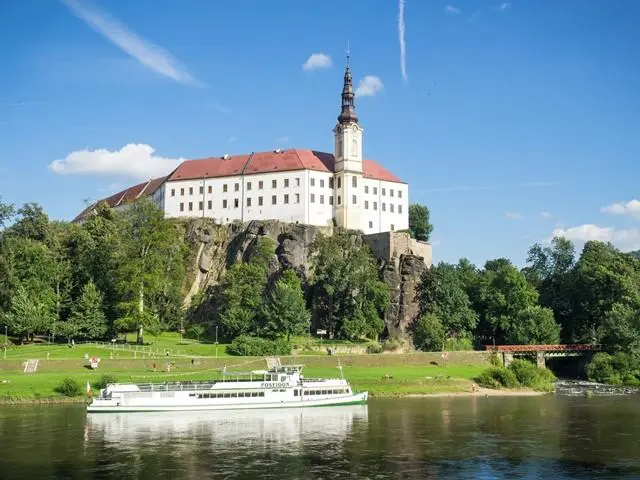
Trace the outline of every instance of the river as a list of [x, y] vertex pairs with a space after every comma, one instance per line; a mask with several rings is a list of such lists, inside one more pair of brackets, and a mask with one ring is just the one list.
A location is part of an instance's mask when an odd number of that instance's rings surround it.
[[210, 479], [380, 479], [391, 478], [420, 479], [441, 478], [452, 479], [575, 478], [640, 478], [640, 397], [570, 397], [551, 395], [538, 397], [474, 397], [374, 399], [365, 406], [250, 412], [223, 412], [172, 414], [94, 414], [87, 416], [82, 406], [0, 406], [0, 477], [4, 479]]

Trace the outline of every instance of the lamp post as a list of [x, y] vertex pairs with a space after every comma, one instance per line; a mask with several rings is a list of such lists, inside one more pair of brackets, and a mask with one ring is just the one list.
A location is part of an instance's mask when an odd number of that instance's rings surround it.
[[218, 325], [216, 325], [215, 330], [215, 355], [217, 359], [218, 353]]

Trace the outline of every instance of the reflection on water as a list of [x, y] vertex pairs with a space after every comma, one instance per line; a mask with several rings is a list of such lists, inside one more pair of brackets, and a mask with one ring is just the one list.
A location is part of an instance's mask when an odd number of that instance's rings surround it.
[[140, 479], [249, 479], [436, 478], [585, 478], [640, 478], [640, 402], [637, 397], [563, 397], [550, 395], [542, 397], [502, 398], [493, 397], [372, 400], [368, 406], [240, 412], [88, 414], [79, 406], [0, 407], [0, 479], [20, 478]]

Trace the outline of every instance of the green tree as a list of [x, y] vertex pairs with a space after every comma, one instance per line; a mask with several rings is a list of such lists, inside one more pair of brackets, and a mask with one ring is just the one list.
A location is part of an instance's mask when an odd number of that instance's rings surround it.
[[413, 339], [414, 345], [417, 349], [425, 351], [441, 351], [443, 348], [445, 340], [445, 329], [440, 318], [436, 315], [432, 313], [426, 313], [419, 318], [415, 323], [413, 329]]
[[459, 271], [455, 265], [447, 264], [442, 262], [423, 273], [418, 291], [421, 312], [436, 315], [441, 321], [446, 333], [447, 337], [459, 338], [461, 337], [470, 338], [478, 320], [476, 312], [472, 310], [467, 292]]
[[49, 218], [38, 203], [27, 203], [20, 208], [17, 212], [18, 218], [14, 225], [11, 228], [11, 233], [20, 237], [42, 242], [46, 242], [49, 238]]
[[106, 334], [108, 327], [104, 313], [102, 309], [102, 296], [92, 281], [85, 284], [81, 295], [76, 301], [72, 309], [71, 314], [67, 322], [75, 326], [76, 335], [85, 338], [93, 339], [102, 337]]
[[291, 336], [306, 333], [310, 328], [311, 313], [307, 310], [306, 303], [299, 278], [293, 270], [287, 269], [282, 274], [281, 278], [275, 282], [267, 296], [266, 304], [263, 310], [263, 325], [261, 329], [261, 334], [270, 338], [276, 338], [284, 335], [289, 341]]
[[531, 344], [554, 345], [559, 343], [560, 339], [560, 326], [556, 323], [552, 310], [547, 308], [536, 305], [528, 307], [516, 314], [515, 321], [509, 324], [505, 333], [505, 340], [507, 344], [514, 344], [518, 345], [527, 344]]
[[613, 350], [628, 353], [632, 355], [640, 366], [640, 306], [626, 302], [614, 304], [611, 309], [606, 315], [600, 332], [600, 336]]
[[53, 316], [53, 298], [50, 291], [30, 291], [22, 285], [19, 285], [14, 293], [11, 303], [9, 311], [4, 314], [4, 320], [10, 332], [24, 339], [32, 340], [34, 334], [44, 332], [52, 322]]
[[384, 328], [383, 313], [390, 301], [389, 287], [380, 280], [376, 261], [369, 248], [361, 243], [357, 237], [339, 229], [331, 236], [318, 236], [312, 245], [312, 272], [311, 285], [313, 296], [313, 315], [318, 326], [327, 330], [330, 337], [355, 339], [364, 337], [369, 338], [377, 338]]
[[426, 205], [416, 204], [409, 205], [409, 228], [412, 236], [419, 241], [429, 241], [431, 234], [433, 230], [433, 226], [430, 222], [430, 213], [429, 209]]
[[11, 204], [6, 204], [2, 202], [2, 198], [0, 195], [0, 230], [4, 229], [7, 223], [10, 221], [14, 214], [14, 206]]

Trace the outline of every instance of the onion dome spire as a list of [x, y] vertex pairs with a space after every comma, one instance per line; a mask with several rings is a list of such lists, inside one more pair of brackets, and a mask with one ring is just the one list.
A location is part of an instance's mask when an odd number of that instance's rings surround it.
[[344, 83], [342, 93], [341, 95], [342, 99], [341, 113], [338, 117], [338, 122], [341, 124], [358, 123], [358, 118], [355, 109], [355, 105], [354, 98], [355, 96], [352, 83], [352, 78], [350, 68], [350, 53], [349, 48], [347, 48], [346, 55], [346, 67], [344, 77]]

